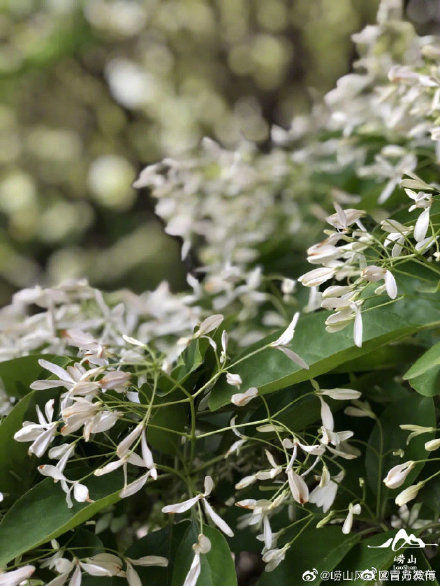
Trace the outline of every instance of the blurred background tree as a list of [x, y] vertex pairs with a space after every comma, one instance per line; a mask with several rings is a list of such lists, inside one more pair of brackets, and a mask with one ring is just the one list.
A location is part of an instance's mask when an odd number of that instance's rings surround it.
[[[231, 148], [244, 138], [267, 148], [271, 123], [288, 126], [293, 115], [308, 109], [313, 99], [331, 88], [338, 77], [349, 71], [353, 58], [350, 35], [375, 19], [377, 0], [151, 0], [0, 0], [0, 73], [1, 77], [0, 132], [0, 302], [6, 301], [13, 290], [36, 282], [53, 283], [69, 277], [87, 276], [93, 284], [106, 288], [126, 286], [138, 291], [156, 286], [166, 276], [175, 289], [184, 285], [184, 270], [179, 260], [179, 244], [164, 234], [147, 195], [134, 192], [130, 185], [140, 168], [165, 156], [176, 156], [197, 146], [202, 136], [209, 136]], [[439, 4], [432, 0], [412, 0], [407, 7], [408, 15], [421, 26], [428, 28], [439, 20]]]

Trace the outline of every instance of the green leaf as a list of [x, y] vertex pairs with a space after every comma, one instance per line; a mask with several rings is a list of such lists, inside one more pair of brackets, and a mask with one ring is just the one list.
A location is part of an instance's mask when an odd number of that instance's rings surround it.
[[[378, 457], [372, 449], [366, 449], [366, 465], [368, 482], [373, 492], [377, 494], [379, 482], [385, 498], [391, 494], [382, 481], [389, 469], [402, 462], [401, 458], [392, 455], [392, 451], [405, 447], [406, 442], [409, 432], [399, 429], [401, 424], [413, 424], [425, 426], [435, 426], [435, 410], [432, 398], [421, 398], [417, 394], [405, 392], [402, 388], [401, 398], [388, 406], [382, 413], [379, 420], [380, 424], [375, 425], [368, 442], [370, 446], [382, 454], [381, 464]], [[426, 458], [426, 452], [423, 444], [434, 436], [428, 433], [415, 438], [410, 442], [405, 451], [405, 460], [416, 460]], [[422, 467], [418, 464], [408, 476], [404, 486], [412, 483], [420, 472]], [[394, 496], [399, 492], [393, 491]]]
[[[148, 440], [151, 446], [163, 453], [170, 455], [175, 455], [181, 436], [166, 430], [171, 430], [183, 432], [187, 418], [187, 408], [183, 405], [171, 405], [156, 410], [150, 421], [154, 425], [159, 428], [149, 426], [148, 431]], [[156, 399], [156, 404], [160, 402]]]
[[59, 365], [64, 366], [70, 362], [69, 358], [56, 356], [48, 354], [33, 355], [25, 356], [6, 361], [0, 362], [0, 379], [3, 381], [6, 392], [9, 396], [19, 398], [23, 397], [30, 392], [30, 384], [36, 380], [48, 378], [48, 372], [38, 364], [38, 360], [42, 358]]
[[[297, 353], [309, 364], [309, 369], [303, 369], [291, 361], [282, 352], [266, 346], [278, 337], [279, 332], [264, 339], [247, 350], [230, 370], [241, 375], [245, 389], [255, 385], [261, 393], [268, 393], [331, 371], [342, 364], [356, 359], [375, 350], [382, 345], [398, 340], [421, 329], [438, 326], [440, 322], [440, 301], [437, 296], [426, 292], [426, 274], [418, 275], [418, 268], [414, 277], [398, 279], [399, 291], [405, 296], [390, 304], [385, 297], [367, 300], [364, 305], [363, 318], [364, 328], [363, 345], [360, 349], [354, 345], [350, 326], [341, 331], [329, 334], [325, 329], [325, 321], [330, 313], [321, 311], [301, 317], [297, 326], [295, 336], [290, 346]], [[221, 382], [216, 385], [211, 393], [210, 408], [215, 410], [229, 403], [234, 390], [222, 377]]]
[[195, 373], [204, 362], [204, 358], [209, 345], [208, 339], [196, 339], [191, 341], [188, 346], [179, 357], [176, 365], [169, 376], [164, 374], [160, 377], [158, 385], [161, 395], [166, 395], [170, 392], [177, 389], [179, 385], [184, 386], [188, 379], [192, 380], [191, 376]]
[[59, 485], [54, 483], [50, 477], [44, 480], [30, 490], [12, 506], [0, 523], [0, 567], [3, 567], [17, 556], [51, 540], [84, 523], [102, 509], [107, 507], [119, 500], [119, 492], [123, 484], [120, 473], [116, 473], [98, 478], [94, 477], [87, 480], [90, 496], [95, 502], [82, 504], [76, 502], [70, 510], [66, 505], [65, 495]]
[[347, 553], [357, 544], [361, 537], [359, 534], [344, 535], [339, 527], [324, 527], [318, 530], [313, 525], [303, 532], [287, 552], [285, 560], [274, 570], [263, 574], [258, 586], [278, 586], [290, 584], [298, 584], [307, 583], [301, 578], [304, 572], [310, 571], [317, 574], [317, 578], [312, 583], [317, 585], [321, 583], [321, 572], [330, 572], [335, 569]]
[[409, 381], [412, 387], [420, 394], [424, 396], [431, 397], [440, 394], [440, 365], [427, 371], [423, 374], [417, 377], [410, 379]]
[[[218, 586], [220, 583], [223, 586], [237, 586], [237, 579], [234, 565], [231, 554], [226, 540], [222, 534], [216, 529], [205, 525], [203, 529], [204, 534], [208, 537], [211, 542], [211, 550], [206, 554], [201, 554], [201, 572], [197, 582], [197, 586]], [[192, 563], [194, 557], [193, 544], [198, 542], [198, 527], [194, 523], [188, 528], [177, 550], [174, 565], [171, 586], [182, 586]]]
[[22, 426], [24, 420], [36, 421], [37, 417], [35, 407], [38, 403], [41, 406], [50, 399], [58, 396], [59, 391], [55, 389], [31, 391], [14, 407], [0, 425], [0, 491], [6, 493], [7, 499], [13, 501], [29, 489], [34, 475], [37, 461], [35, 457], [28, 457], [29, 442], [18, 442], [14, 439], [14, 435]]
[[440, 394], [440, 342], [438, 342], [420, 357], [404, 375], [404, 379], [409, 381], [411, 385], [416, 391], [425, 396], [432, 396]]
[[403, 376], [404, 380], [408, 380], [421, 376], [429, 370], [437, 366], [440, 366], [440, 341], [439, 343], [434, 344], [431, 348], [420, 357]]

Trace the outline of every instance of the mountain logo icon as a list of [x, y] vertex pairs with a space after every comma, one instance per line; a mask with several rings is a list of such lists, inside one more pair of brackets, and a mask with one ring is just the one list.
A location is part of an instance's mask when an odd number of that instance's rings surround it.
[[387, 539], [383, 544], [379, 545], [368, 545], [367, 548], [382, 548], [386, 549], [389, 548], [393, 551], [397, 551], [403, 548], [424, 548], [428, 546], [436, 546], [437, 548], [438, 544], [426, 543], [420, 538], [415, 536], [413, 533], [409, 534], [407, 532], [405, 529], [400, 529], [393, 538]]

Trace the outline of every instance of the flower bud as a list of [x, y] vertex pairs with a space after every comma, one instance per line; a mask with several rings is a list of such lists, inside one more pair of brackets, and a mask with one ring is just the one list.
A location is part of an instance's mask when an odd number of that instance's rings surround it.
[[397, 465], [390, 470], [387, 475], [383, 481], [388, 488], [393, 489], [400, 487], [404, 482], [409, 472], [413, 469], [415, 465], [415, 461], [407, 461], [407, 462]]
[[424, 482], [419, 482], [418, 484], [410, 486], [397, 495], [395, 502], [398, 506], [402, 506], [417, 497], [419, 490], [424, 486]]
[[434, 451], [440, 448], [440, 438], [438, 438], [429, 441], [425, 443], [425, 450], [428, 451]]

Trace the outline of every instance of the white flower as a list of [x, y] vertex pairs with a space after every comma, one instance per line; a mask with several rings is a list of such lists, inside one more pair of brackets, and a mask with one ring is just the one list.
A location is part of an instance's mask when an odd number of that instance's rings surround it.
[[265, 552], [262, 557], [263, 562], [266, 564], [265, 569], [266, 573], [267, 572], [273, 571], [285, 558], [286, 553], [290, 546], [287, 543], [283, 548], [273, 549]]
[[82, 570], [91, 576], [117, 576], [121, 575], [122, 563], [118, 557], [107, 553], [101, 553], [86, 559], [86, 562], [78, 562]]
[[221, 517], [216, 513], [206, 499], [212, 492], [214, 485], [212, 478], [206, 475], [204, 483], [204, 492], [182, 502], [166, 506], [162, 508], [162, 513], [182, 513], [188, 510], [198, 502], [201, 501], [205, 509], [207, 516], [227, 535], [232, 537], [234, 535], [231, 529]]
[[393, 489], [400, 487], [404, 482], [406, 478], [411, 471], [415, 465], [415, 461], [407, 461], [407, 462], [397, 465], [391, 469], [389, 471], [387, 475], [383, 481], [388, 488]]
[[196, 586], [197, 581], [200, 574], [201, 568], [201, 554], [205, 554], [209, 552], [211, 548], [211, 543], [209, 539], [203, 534], [199, 534], [197, 543], [193, 545], [193, 549], [195, 553], [193, 560], [188, 573], [185, 579], [183, 586]]
[[126, 558], [126, 565], [127, 567], [125, 575], [129, 586], [142, 586], [142, 582], [138, 574], [132, 565], [137, 565], [143, 567], [155, 566], [164, 567], [168, 566], [168, 559], [161, 556], [153, 556], [144, 556], [138, 559]]
[[324, 428], [329, 431], [333, 431], [334, 427], [334, 419], [331, 410], [329, 406], [322, 398], [323, 397], [318, 396], [321, 404], [321, 418]]
[[395, 499], [395, 503], [399, 506], [403, 506], [404, 505], [415, 498], [420, 490], [424, 485], [423, 480], [415, 485], [412, 485], [405, 489], [400, 493], [399, 493]]
[[339, 204], [335, 201], [334, 206], [337, 212], [326, 218], [326, 221], [335, 228], [341, 230], [346, 230], [349, 226], [358, 221], [361, 217], [365, 215], [365, 211], [350, 208], [345, 210], [343, 210]]
[[131, 563], [128, 560], [126, 563], [126, 579], [129, 586], [142, 586], [142, 582], [138, 574]]
[[106, 373], [98, 382], [99, 385], [103, 391], [110, 390], [114, 390], [120, 392], [124, 390], [128, 383], [130, 378], [130, 373], [119, 370], [115, 370]]
[[72, 345], [77, 347], [84, 351], [84, 355], [88, 361], [99, 366], [103, 366], [107, 364], [106, 356], [107, 354], [106, 347], [100, 343], [90, 334], [78, 329], [68, 329], [65, 334], [64, 337], [69, 345]]
[[132, 445], [141, 435], [144, 429], [144, 424], [140, 423], [119, 443], [116, 450], [116, 454], [121, 458], [127, 455]]
[[35, 570], [35, 567], [31, 565], [27, 565], [18, 569], [8, 572], [0, 573], [0, 586], [18, 586], [25, 581], [31, 577]]
[[270, 344], [270, 345], [274, 347], [281, 346], [287, 346], [292, 340], [294, 336], [295, 328], [298, 322], [300, 314], [297, 311], [294, 315], [290, 323], [284, 332], [280, 336], [279, 338]]
[[370, 265], [365, 268], [362, 272], [362, 277], [371, 282], [376, 282], [380, 280], [384, 279], [385, 283], [385, 287], [388, 295], [391, 299], [395, 299], [397, 295], [397, 285], [394, 277], [390, 271], [375, 265]]
[[319, 485], [314, 488], [310, 494], [309, 501], [319, 507], [322, 507], [324, 514], [328, 511], [332, 505], [335, 499], [337, 492], [338, 488], [338, 484], [330, 479], [323, 487]]
[[357, 399], [361, 396], [360, 392], [355, 390], [343, 388], [337, 388], [333, 389], [324, 389], [320, 390], [320, 394], [323, 395], [328, 396], [333, 399], [338, 400], [348, 400]]
[[309, 498], [309, 491], [307, 485], [302, 477], [297, 474], [290, 468], [287, 472], [287, 476], [290, 489], [293, 497], [295, 501], [301, 504], [308, 502]]
[[428, 451], [434, 451], [440, 448], [440, 439], [438, 438], [429, 441], [425, 443], [425, 450]]
[[194, 335], [196, 337], [204, 336], [214, 330], [218, 328], [224, 319], [223, 315], [219, 314], [215, 314], [210, 316], [203, 321]]
[[107, 553], [101, 553], [85, 559], [85, 562], [79, 562], [81, 568], [87, 573], [92, 576], [116, 576], [125, 575], [122, 571], [122, 561], [115, 555]]
[[296, 353], [286, 346], [293, 340], [295, 329], [300, 315], [297, 311], [293, 317], [291, 322], [284, 332], [280, 335], [278, 339], [269, 344], [270, 346], [275, 348], [279, 350], [284, 353], [287, 357], [302, 368], [307, 369], [309, 368], [308, 364]]
[[410, 433], [407, 439], [407, 444], [415, 437], [422, 434], [431, 432], [435, 432], [435, 428], [416, 425], [410, 424], [403, 424], [399, 426], [402, 430], [410, 431], [413, 433]]
[[361, 512], [361, 505], [359, 504], [352, 505], [354, 504], [350, 503], [348, 513], [343, 525], [342, 529], [342, 533], [345, 534], [349, 534], [351, 531], [353, 523], [353, 519], [354, 515], [359, 515]]
[[240, 375], [231, 373], [227, 372], [229, 373], [226, 373], [226, 379], [228, 384], [234, 386], [238, 387], [242, 384], [242, 380]]
[[62, 409], [62, 414], [65, 424], [61, 430], [61, 435], [66, 435], [71, 434], [78, 430], [84, 426], [83, 435], [87, 442], [93, 432], [96, 424], [99, 431], [104, 431], [111, 428], [115, 424], [119, 414], [117, 412], [105, 411], [100, 412], [100, 405], [97, 403], [93, 403], [81, 397], [75, 397], [75, 402], [68, 407]]
[[26, 442], [31, 441], [33, 442], [28, 450], [30, 454], [34, 454], [40, 458], [46, 451], [52, 441], [53, 441], [58, 423], [52, 421], [54, 412], [54, 398], [46, 402], [44, 410], [45, 417], [37, 404], [36, 408], [39, 424], [23, 421], [23, 428], [14, 434], [14, 439], [19, 442]]
[[253, 399], [258, 396], [258, 389], [255, 387], [250, 387], [246, 392], [242, 393], [233, 394], [231, 398], [231, 402], [236, 405], [240, 407], [247, 405]]
[[287, 296], [293, 293], [295, 289], [296, 283], [296, 281], [292, 279], [288, 278], [284, 278], [282, 281], [281, 286], [281, 290], [283, 294], [283, 295]]
[[384, 242], [385, 247], [392, 243], [393, 247], [391, 253], [392, 257], [397, 257], [401, 254], [405, 240], [405, 237], [409, 235], [412, 232], [413, 228], [412, 226], [408, 227], [404, 225], [393, 219], [388, 219], [381, 222], [381, 227], [384, 231], [388, 232], [388, 236], [386, 238]]
[[335, 273], [335, 269], [326, 267], [322, 267], [317, 269], [314, 269], [304, 274], [300, 277], [298, 279], [304, 286], [309, 287], [319, 286], [333, 277]]
[[85, 395], [99, 390], [99, 386], [98, 382], [89, 379], [98, 374], [102, 371], [102, 367], [98, 367], [93, 369], [87, 370], [80, 364], [76, 364], [73, 366], [69, 366], [65, 369], [41, 358], [38, 362], [44, 368], [59, 378], [56, 380], [38, 380], [32, 383], [31, 388], [35, 390], [39, 390], [64, 386], [70, 393], [78, 395]]

